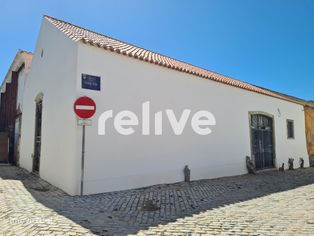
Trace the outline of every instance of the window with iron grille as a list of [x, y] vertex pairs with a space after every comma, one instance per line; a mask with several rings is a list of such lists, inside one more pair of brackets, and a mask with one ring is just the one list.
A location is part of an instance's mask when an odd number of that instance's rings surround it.
[[294, 139], [294, 121], [292, 120], [287, 120], [287, 138], [290, 139]]

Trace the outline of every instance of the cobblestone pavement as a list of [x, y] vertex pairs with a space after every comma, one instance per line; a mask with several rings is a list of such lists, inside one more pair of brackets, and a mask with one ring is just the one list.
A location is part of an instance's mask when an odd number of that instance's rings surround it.
[[[166, 185], [159, 185], [141, 189], [115, 192], [80, 197], [78, 196], [72, 197], [35, 176], [19, 168], [8, 166], [0, 166], [0, 235], [124, 235], [128, 234], [149, 235], [268, 235], [314, 235], [314, 168], [282, 172], [272, 171], [263, 172], [254, 176], [248, 175], [210, 180], [204, 180]], [[144, 202], [151, 199], [157, 207], [154, 211], [147, 211], [143, 209]]]

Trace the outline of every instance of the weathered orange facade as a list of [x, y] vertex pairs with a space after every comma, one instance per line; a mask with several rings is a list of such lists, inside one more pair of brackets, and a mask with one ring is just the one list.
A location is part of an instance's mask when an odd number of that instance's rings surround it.
[[310, 157], [310, 161], [312, 166], [314, 163], [314, 107], [309, 106], [305, 106], [304, 108], [305, 116], [305, 125], [306, 131], [305, 129], [306, 135], [307, 145], [308, 153]]

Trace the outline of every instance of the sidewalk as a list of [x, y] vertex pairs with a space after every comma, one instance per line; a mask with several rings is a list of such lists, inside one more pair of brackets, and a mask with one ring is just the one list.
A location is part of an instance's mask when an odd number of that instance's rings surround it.
[[[35, 176], [21, 169], [10, 166], [0, 166], [0, 235], [90, 235], [94, 234], [101, 235], [125, 234], [156, 235], [252, 235], [314, 235], [314, 168], [284, 172], [268, 171], [254, 176], [248, 175], [208, 180], [194, 181], [190, 183], [182, 183], [152, 186], [147, 188], [86, 196], [78, 196], [72, 197]], [[143, 209], [144, 203], [150, 199], [157, 209]]]

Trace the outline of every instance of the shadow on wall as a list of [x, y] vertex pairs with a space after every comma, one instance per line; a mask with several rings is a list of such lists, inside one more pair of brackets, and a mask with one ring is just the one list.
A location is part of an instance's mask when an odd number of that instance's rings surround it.
[[[11, 185], [15, 182], [22, 183], [21, 186], [27, 190], [23, 193], [30, 194], [38, 202], [51, 209], [60, 215], [65, 217], [98, 235], [127, 234], [133, 234], [150, 227], [167, 224], [181, 218], [189, 216], [227, 205], [245, 201], [252, 199], [314, 183], [314, 169], [310, 168], [291, 171], [280, 172], [273, 170], [261, 172], [255, 175], [247, 175], [206, 180], [193, 181], [189, 183], [180, 183], [164, 185], [160, 185], [139, 189], [100, 194], [85, 196], [70, 196], [55, 187], [40, 179], [36, 176], [16, 167], [7, 166], [9, 167], [0, 166], [0, 177], [5, 180], [19, 180], [17, 181], [10, 181]], [[16, 189], [21, 188], [11, 187], [15, 190], [12, 192], [10, 203], [14, 205], [14, 199], [19, 197]], [[32, 206], [26, 205], [24, 210], [27, 211], [26, 209]], [[0, 179], [0, 188], [2, 187]], [[2, 191], [6, 191], [3, 187]], [[58, 224], [54, 227], [58, 228]], [[14, 213], [12, 210], [10, 214]]]

